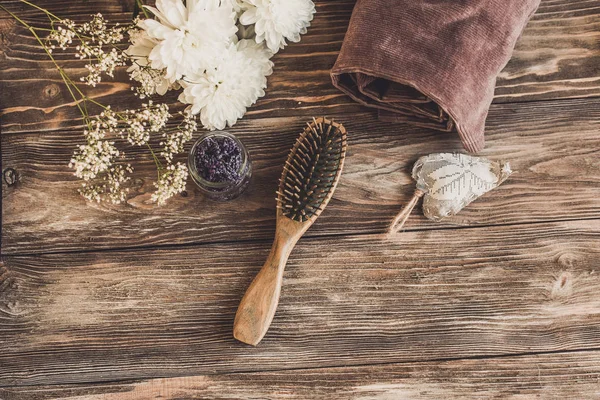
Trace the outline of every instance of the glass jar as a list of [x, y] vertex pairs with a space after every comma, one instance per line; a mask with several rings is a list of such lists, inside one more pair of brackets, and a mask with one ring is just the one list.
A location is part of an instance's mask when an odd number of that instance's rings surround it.
[[246, 148], [238, 138], [226, 131], [213, 131], [203, 135], [193, 144], [188, 157], [188, 166], [191, 178], [208, 198], [219, 200], [230, 200], [239, 196], [248, 186], [252, 173], [251, 161]]

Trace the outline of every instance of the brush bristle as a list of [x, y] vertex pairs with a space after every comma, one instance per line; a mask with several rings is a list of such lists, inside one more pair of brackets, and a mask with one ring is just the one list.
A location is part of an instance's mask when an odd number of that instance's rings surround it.
[[316, 218], [327, 204], [334, 191], [342, 169], [347, 146], [346, 131], [342, 125], [324, 118], [313, 119], [304, 130], [294, 145], [287, 159], [280, 182], [277, 199], [277, 207], [281, 209], [283, 214], [289, 218], [300, 222]]

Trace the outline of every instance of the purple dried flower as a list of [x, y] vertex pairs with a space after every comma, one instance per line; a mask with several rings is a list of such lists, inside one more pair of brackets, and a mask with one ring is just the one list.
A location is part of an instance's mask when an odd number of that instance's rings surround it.
[[214, 183], [236, 182], [240, 180], [240, 170], [242, 162], [242, 150], [236, 141], [227, 137], [208, 137], [199, 144], [196, 149], [195, 158], [196, 169], [201, 177], [207, 181]]

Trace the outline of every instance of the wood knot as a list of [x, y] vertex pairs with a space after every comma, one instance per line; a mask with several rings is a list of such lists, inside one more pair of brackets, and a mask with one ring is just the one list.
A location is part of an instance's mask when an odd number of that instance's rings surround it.
[[551, 297], [555, 299], [559, 298], [563, 298], [567, 297], [571, 295], [573, 291], [573, 275], [569, 272], [566, 271], [562, 273], [555, 279], [551, 289]]
[[15, 185], [18, 181], [18, 174], [16, 170], [12, 168], [7, 168], [3, 170], [2, 174], [4, 182], [9, 186], [9, 187]]
[[44, 87], [43, 90], [45, 97], [49, 98], [53, 98], [57, 96], [60, 92], [60, 88], [58, 85], [54, 84], [49, 84]]
[[19, 286], [14, 276], [8, 269], [8, 268], [0, 262], [0, 314], [3, 312], [12, 315], [18, 315], [20, 308], [17, 291]]
[[13, 30], [16, 22], [11, 19], [0, 19], [0, 54], [5, 52], [8, 48], [10, 44], [10, 41], [8, 37], [9, 33]]
[[570, 268], [574, 267], [578, 260], [578, 256], [573, 253], [568, 252], [561, 254], [556, 260], [557, 262], [561, 267]]

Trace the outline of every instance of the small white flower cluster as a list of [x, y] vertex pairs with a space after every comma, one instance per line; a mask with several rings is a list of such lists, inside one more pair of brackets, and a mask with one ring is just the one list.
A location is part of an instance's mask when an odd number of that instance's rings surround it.
[[108, 133], [117, 131], [118, 122], [114, 113], [109, 109], [96, 117], [91, 119], [88, 124], [88, 128], [83, 131], [87, 144], [79, 146], [70, 162], [69, 167], [75, 169], [75, 175], [83, 180], [88, 181], [93, 179], [110, 168], [114, 161], [120, 154], [119, 150], [115, 147], [114, 142], [108, 140], [104, 140]]
[[125, 173], [133, 171], [130, 165], [120, 165], [115, 163], [117, 158], [123, 154], [115, 146], [115, 142], [106, 139], [106, 135], [118, 131], [118, 120], [116, 114], [109, 107], [106, 111], [88, 122], [88, 128], [84, 132], [87, 143], [78, 147], [70, 162], [69, 167], [75, 169], [75, 176], [84, 180], [82, 187], [79, 191], [82, 196], [91, 201], [98, 201], [106, 200], [116, 203], [123, 201], [126, 195], [127, 189], [122, 185], [130, 179]]
[[112, 165], [116, 157], [120, 155], [120, 151], [115, 147], [114, 142], [106, 140], [90, 140], [88, 136], [88, 144], [79, 146], [70, 162], [69, 167], [75, 169], [75, 176], [87, 181], [95, 178], [100, 174], [107, 171]]
[[127, 28], [122, 27], [117, 24], [113, 27], [109, 27], [102, 14], [95, 14], [90, 21], [77, 26], [72, 20], [65, 19], [57, 21], [58, 27], [52, 29], [47, 38], [47, 46], [50, 51], [58, 47], [64, 50], [76, 39], [80, 42], [76, 47], [76, 58], [90, 60], [87, 65], [88, 75], [79, 79], [83, 82], [94, 87], [101, 82], [102, 73], [114, 78], [115, 67], [126, 65], [128, 56], [114, 47], [107, 51], [105, 46], [113, 46], [122, 42]]
[[163, 205], [167, 200], [175, 195], [184, 191], [185, 189], [186, 183], [188, 176], [188, 170], [185, 164], [179, 162], [176, 164], [172, 164], [162, 171], [158, 180], [154, 184], [157, 190], [152, 196], [151, 199], [159, 205]]
[[266, 77], [272, 73], [271, 57], [286, 45], [286, 41], [297, 42], [310, 24], [316, 8], [311, 0], [186, 0], [156, 0], [156, 7], [145, 6], [156, 18], [136, 21], [138, 29], [130, 31], [131, 45], [126, 51], [134, 63], [128, 70], [131, 79], [141, 83], [136, 90], [141, 98], [157, 93], [162, 95], [171, 89], [185, 88], [178, 99], [183, 103], [189, 104], [188, 111], [194, 114], [200, 114], [201, 125], [211, 130], [234, 125], [245, 113], [247, 108], [263, 96], [267, 83]]
[[71, 20], [65, 19], [60, 22], [65, 26], [59, 26], [51, 31], [47, 38], [47, 48], [50, 53], [57, 47], [63, 50], [67, 49], [68, 45], [72, 44], [74, 38], [76, 34], [75, 29], [75, 23]]
[[110, 52], [104, 52], [100, 54], [97, 54], [97, 62], [88, 64], [85, 66], [89, 72], [87, 76], [81, 78], [82, 81], [91, 86], [94, 87], [101, 82], [101, 77], [103, 73], [111, 77], [114, 77], [114, 72], [117, 66], [122, 66], [126, 63], [124, 58], [120, 52], [113, 48]]
[[181, 113], [182, 121], [175, 129], [169, 129], [165, 126], [171, 117], [167, 104], [155, 104], [150, 101], [137, 110], [127, 110], [118, 113], [108, 107], [99, 115], [88, 120], [87, 127], [83, 132], [86, 139], [86, 144], [78, 146], [68, 166], [76, 171], [73, 174], [84, 181], [79, 192], [85, 198], [91, 201], [108, 201], [116, 204], [125, 201], [128, 190], [126, 185], [133, 170], [130, 164], [123, 165], [118, 163], [118, 159], [123, 157], [123, 152], [118, 150], [111, 138], [119, 136], [126, 139], [130, 144], [138, 146], [149, 145], [152, 134], [162, 133], [163, 141], [159, 144], [164, 147], [161, 154], [167, 162], [164, 167], [156, 160], [160, 178], [156, 193], [152, 197], [153, 201], [160, 201], [161, 205], [169, 198], [185, 189], [185, 179], [187, 179], [187, 167], [183, 164], [172, 165], [174, 155], [182, 152], [184, 144], [191, 139], [197, 128], [196, 116]]
[[170, 163], [172, 162], [175, 155], [183, 152], [185, 143], [191, 140], [193, 135], [198, 130], [198, 125], [195, 116], [190, 113], [179, 113], [183, 118], [182, 122], [176, 130], [170, 132], [165, 130], [163, 133], [163, 141], [160, 142], [160, 146], [164, 146], [161, 155]]
[[[87, 127], [84, 131], [86, 143], [77, 147], [69, 164], [76, 176], [84, 181], [80, 193], [90, 201], [125, 202], [132, 166], [121, 162], [125, 154], [116, 147], [114, 139], [120, 138], [135, 146], [147, 146], [151, 152], [158, 169], [158, 181], [154, 183], [156, 190], [151, 199], [161, 205], [173, 196], [184, 191], [188, 173], [185, 163], [173, 161], [198, 129], [197, 116], [204, 128], [212, 130], [234, 125], [257, 100], [265, 94], [267, 79], [273, 68], [271, 57], [286, 45], [287, 41], [297, 42], [310, 24], [316, 8], [311, 0], [156, 0], [156, 7], [144, 6], [156, 18], [136, 20], [131, 27], [110, 26], [100, 13], [93, 16], [90, 22], [79, 25], [68, 19], [58, 20], [50, 15], [52, 27], [45, 46], [50, 54], [56, 47], [64, 49], [77, 40], [76, 57], [87, 61], [88, 74], [80, 80], [95, 87], [105, 75], [113, 77], [117, 67], [131, 63], [127, 71], [131, 80], [140, 83], [132, 88], [141, 99], [157, 94], [162, 96], [169, 91], [183, 89], [177, 99], [187, 105], [186, 112], [180, 112], [181, 124], [170, 129], [167, 125], [173, 118], [166, 104], [143, 103], [139, 109], [116, 112], [108, 106], [96, 117], [88, 117], [87, 106], [81, 109]], [[76, 88], [82, 100], [102, 106], [84, 95], [59, 67], [66, 84]], [[167, 162], [163, 165], [151, 147], [151, 140], [160, 136], [160, 155]], [[123, 41], [125, 32], [129, 33], [130, 46], [124, 51], [117, 46]]]
[[118, 204], [125, 201], [129, 189], [123, 186], [132, 178], [126, 174], [134, 172], [130, 164], [125, 165], [113, 165], [102, 178], [99, 183], [95, 183], [95, 184], [84, 182], [78, 192], [85, 198], [90, 201], [94, 201], [99, 202], [104, 201], [108, 201], [114, 204]]
[[89, 22], [83, 23], [77, 31], [81, 34], [90, 37], [90, 41], [99, 45], [112, 44], [120, 43], [124, 38], [124, 32], [128, 29], [121, 26], [117, 23], [114, 27], [110, 28], [101, 13], [99, 13], [92, 16], [92, 20]]
[[152, 101], [142, 104], [142, 108], [137, 110], [125, 110], [123, 119], [126, 127], [120, 132], [121, 136], [125, 137], [130, 144], [139, 146], [148, 144], [151, 137], [151, 133], [158, 133], [164, 128], [171, 116], [169, 112], [169, 108], [167, 104], [161, 104], [154, 106]]
[[77, 48], [77, 56], [81, 59], [95, 60], [95, 62], [91, 62], [86, 65], [89, 72], [88, 76], [80, 78], [87, 84], [94, 87], [101, 81], [101, 77], [103, 73], [113, 78], [116, 67], [126, 65], [127, 55], [113, 47], [108, 53], [104, 47], [108, 45], [115, 45], [122, 42], [127, 28], [122, 27], [117, 24], [113, 27], [109, 27], [102, 14], [95, 14], [91, 21], [85, 23], [80, 26], [75, 28], [81, 43]]

